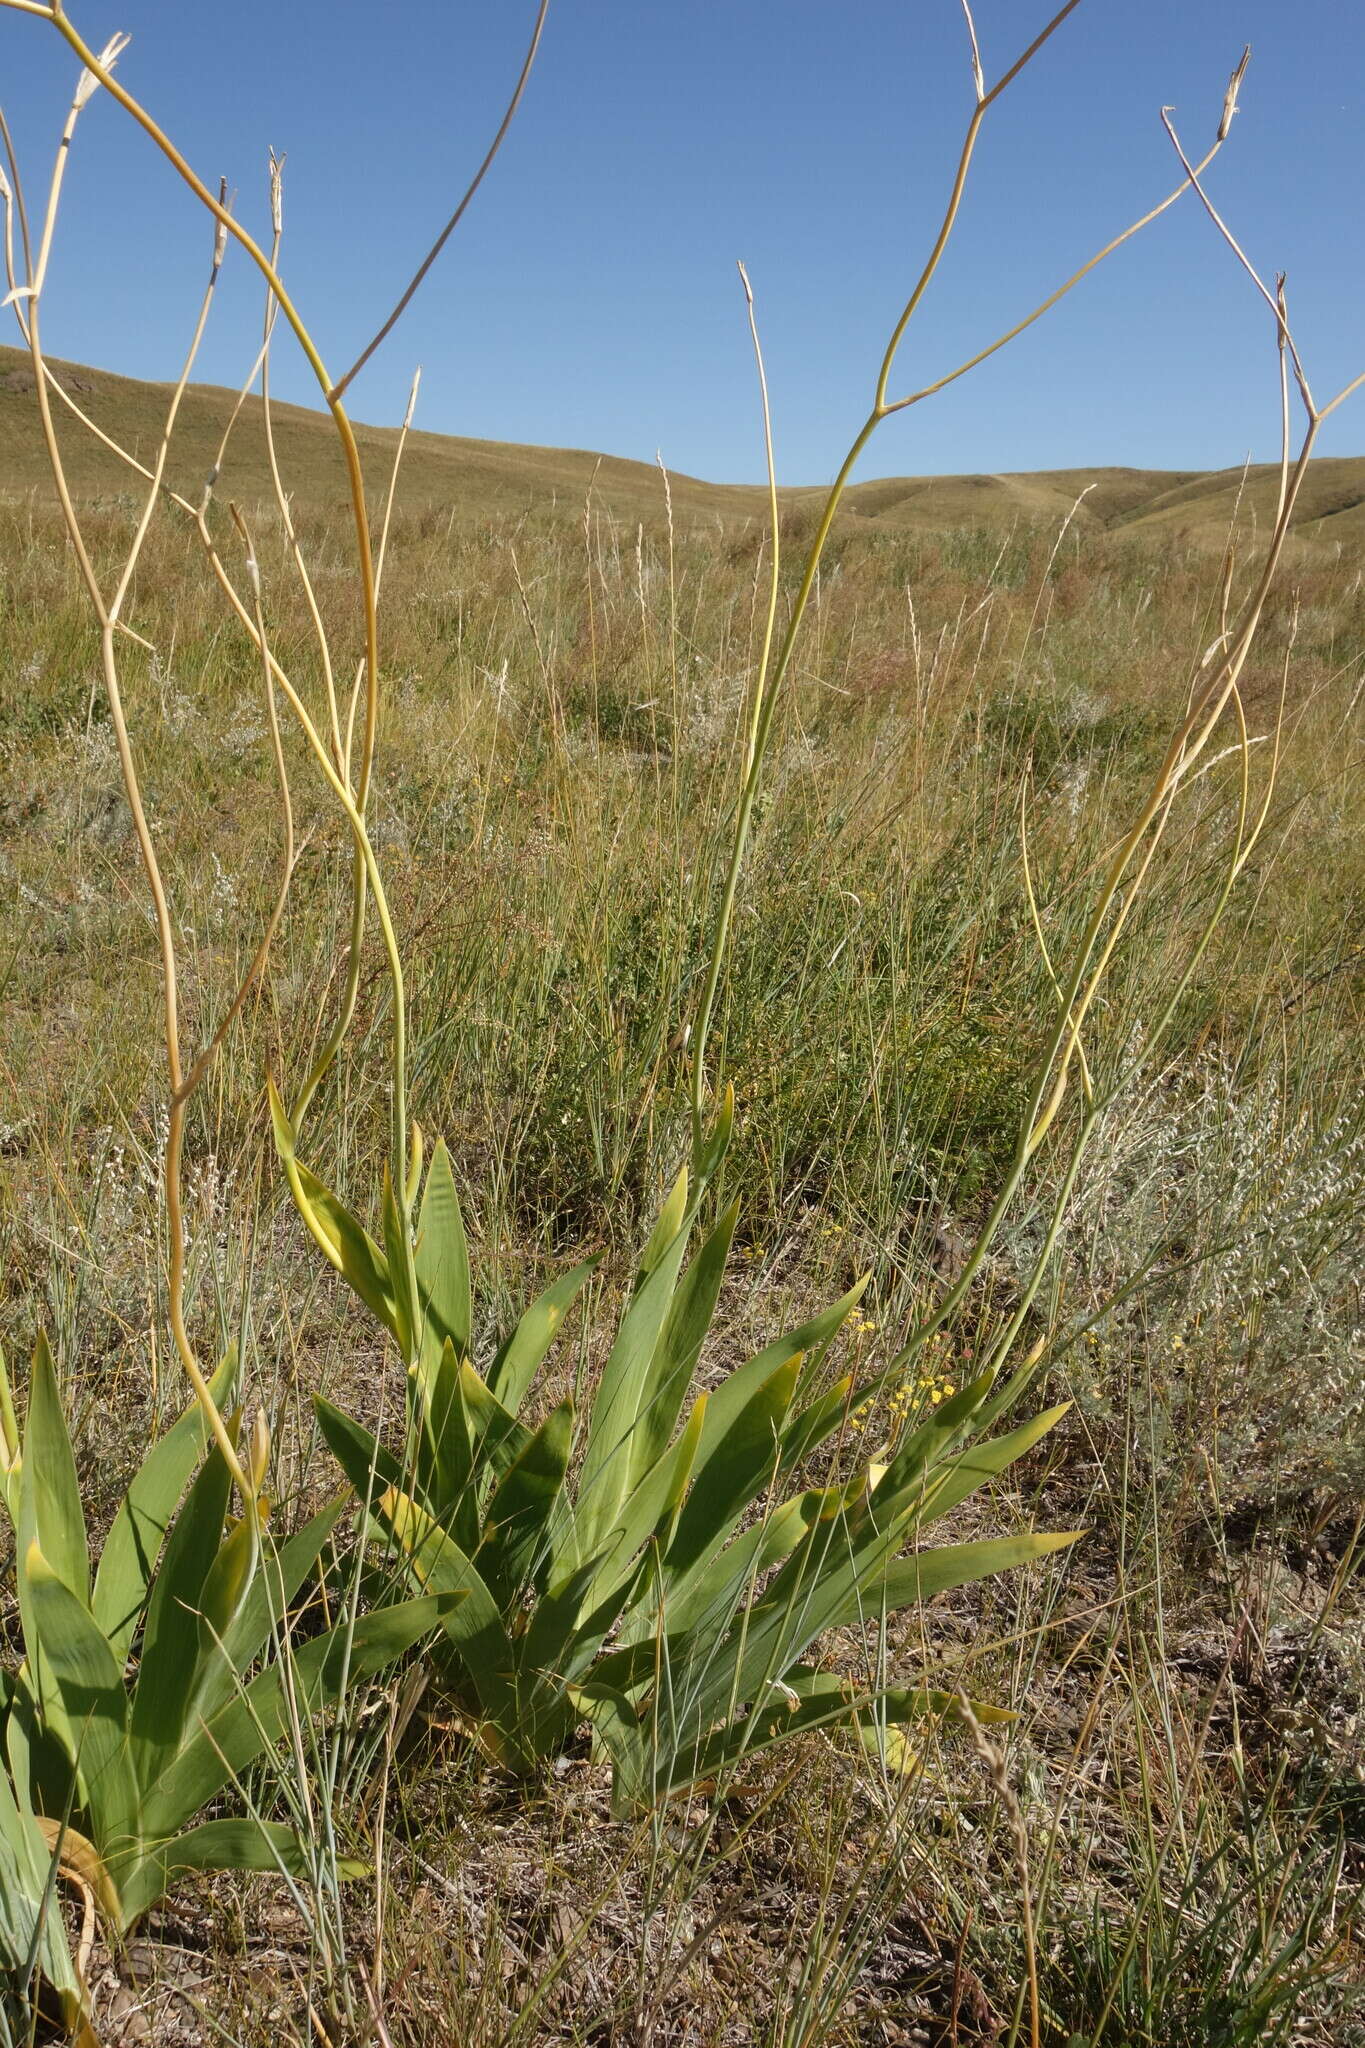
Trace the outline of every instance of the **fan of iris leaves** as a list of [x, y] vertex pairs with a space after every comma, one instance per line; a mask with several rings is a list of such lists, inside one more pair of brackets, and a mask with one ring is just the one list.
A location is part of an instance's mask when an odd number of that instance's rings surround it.
[[928, 1547], [932, 1525], [1026, 1452], [1065, 1411], [1056, 1407], [999, 1436], [982, 1438], [993, 1376], [985, 1373], [935, 1409], [884, 1458], [824, 1484], [800, 1481], [889, 1378], [832, 1377], [828, 1353], [867, 1282], [760, 1350], [714, 1385], [697, 1391], [698, 1362], [715, 1326], [738, 1205], [698, 1232], [707, 1190], [727, 1144], [734, 1107], [727, 1096], [695, 1189], [680, 1175], [639, 1258], [602, 1370], [546, 1410], [537, 1386], [555, 1337], [593, 1272], [592, 1261], [569, 1270], [528, 1307], [482, 1373], [474, 1365], [470, 1253], [447, 1149], [436, 1145], [412, 1223], [384, 1177], [382, 1246], [297, 1157], [293, 1130], [276, 1099], [275, 1132], [296, 1203], [317, 1245], [397, 1343], [408, 1366], [402, 1439], [389, 1446], [329, 1401], [316, 1400], [320, 1429], [364, 1506], [372, 1533], [396, 1554], [416, 1591], [462, 1596], [446, 1617], [434, 1664], [472, 1737], [499, 1767], [529, 1774], [562, 1751], [585, 1722], [610, 1759], [618, 1808], [651, 1803], [691, 1783], [721, 1781], [757, 1752], [815, 1728], [849, 1726], [884, 1757], [908, 1758], [907, 1723], [956, 1710], [953, 1696], [926, 1687], [865, 1683], [820, 1665], [820, 1639], [1038, 1558], [1075, 1540], [1074, 1535], [1029, 1533]]
[[[0, 1360], [5, 1449], [0, 1496], [12, 1524], [22, 1655], [0, 1678], [0, 1876], [6, 1879], [0, 1938], [33, 1949], [39, 1970], [65, 1999], [78, 1991], [51, 1907], [51, 1877], [58, 1868], [88, 1891], [112, 1933], [127, 1932], [184, 1869], [261, 1869], [308, 1875], [308, 1848], [292, 1826], [246, 1812], [201, 1818], [295, 1722], [336, 1709], [350, 1686], [386, 1666], [439, 1625], [458, 1596], [389, 1599], [293, 1642], [292, 1611], [348, 1502], [343, 1494], [276, 1542], [261, 1491], [269, 1440], [259, 1433], [248, 1456], [256, 1498], [239, 1517], [230, 1513], [232, 1474], [197, 1402], [154, 1442], [121, 1501], [96, 1563], [92, 1564], [73, 1451], [48, 1345], [38, 1340], [21, 1439]], [[221, 1363], [209, 1386], [235, 1440], [236, 1352]], [[32, 1912], [36, 1877], [41, 1918]]]

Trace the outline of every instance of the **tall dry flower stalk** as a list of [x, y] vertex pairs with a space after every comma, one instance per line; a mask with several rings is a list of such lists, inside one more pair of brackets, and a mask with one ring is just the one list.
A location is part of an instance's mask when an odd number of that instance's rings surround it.
[[[508, 133], [532, 72], [550, 2], [540, 0], [523, 65], [500, 124], [474, 176], [404, 291], [351, 365], [335, 379], [278, 271], [283, 221], [282, 163], [272, 155], [268, 166], [272, 238], [267, 251], [231, 213], [225, 179], [214, 193], [114, 70], [130, 39], [116, 34], [98, 54], [87, 44], [60, 1], [0, 0], [5, 9], [49, 23], [83, 65], [57, 148], [35, 237], [9, 129], [0, 115], [0, 139], [10, 171], [2, 190], [8, 294], [33, 365], [42, 432], [66, 529], [99, 630], [101, 672], [125, 791], [154, 914], [160, 959], [167, 1091], [164, 1192], [169, 1248], [166, 1302], [176, 1353], [245, 1502], [254, 1491], [211, 1393], [185, 1322], [184, 1150], [188, 1109], [265, 966], [285, 908], [297, 856], [291, 794], [280, 730], [281, 699], [295, 718], [319, 772], [348, 822], [354, 844], [349, 948], [337, 1017], [291, 1108], [296, 1128], [346, 1036], [357, 1002], [367, 902], [373, 900], [393, 987], [393, 1154], [398, 1187], [408, 1185], [406, 1010], [402, 961], [366, 821], [379, 713], [379, 604], [383, 564], [398, 470], [416, 398], [416, 379], [396, 451], [377, 548], [373, 541], [360, 453], [343, 399], [350, 382], [388, 336], [470, 205]], [[148, 817], [122, 689], [120, 651], [126, 641], [152, 651], [123, 616], [147, 535], [163, 500], [191, 522], [214, 580], [258, 654], [281, 817], [280, 879], [275, 903], [240, 983], [202, 1047], [188, 1049], [181, 1019], [179, 960], [170, 894]], [[42, 299], [78, 117], [102, 87], [146, 134], [213, 219], [211, 272], [150, 465], [116, 442], [80, 407], [47, 360], [42, 335]], [[281, 315], [301, 348], [334, 423], [345, 466], [354, 534], [356, 583], [363, 613], [363, 646], [343, 711], [331, 645], [295, 528], [270, 426], [269, 367], [273, 331]], [[230, 566], [211, 523], [215, 488], [246, 394], [260, 377], [275, 502], [316, 635], [324, 688], [325, 714], [320, 722], [272, 648], [257, 547], [245, 512], [229, 507], [241, 557]], [[167, 485], [167, 463], [185, 390], [193, 373], [229, 241], [242, 248], [265, 282], [266, 306], [262, 343], [197, 503]], [[143, 502], [122, 566], [112, 580], [98, 574], [68, 479], [53, 404], [119, 458], [145, 485]]]

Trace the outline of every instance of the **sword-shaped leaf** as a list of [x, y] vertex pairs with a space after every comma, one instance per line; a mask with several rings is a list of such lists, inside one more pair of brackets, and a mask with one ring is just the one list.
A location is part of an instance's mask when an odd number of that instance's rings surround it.
[[685, 1167], [679, 1174], [666, 1199], [638, 1262], [634, 1289], [637, 1293], [668, 1251], [688, 1220], [689, 1179]]
[[868, 1580], [859, 1590], [856, 1606], [851, 1601], [845, 1617], [850, 1620], [893, 1612], [928, 1600], [945, 1591], [1003, 1573], [1074, 1544], [1084, 1531], [1026, 1534], [922, 1550], [891, 1563], [878, 1578]]
[[36, 1544], [29, 1545], [22, 1566], [39, 1639], [37, 1652], [59, 1689], [74, 1750], [73, 1754], [95, 1845], [107, 1862], [138, 1839], [140, 1795], [130, 1750], [127, 1700], [122, 1670], [85, 1604], [52, 1568]]
[[[690, 1749], [680, 1745], [673, 1757], [664, 1794], [698, 1780], [723, 1781], [764, 1750], [803, 1734], [845, 1726], [865, 1736], [894, 1732], [925, 1718], [952, 1719], [961, 1712], [953, 1695], [927, 1688], [869, 1690], [841, 1675], [797, 1666], [770, 1688], [766, 1700], [743, 1718], [707, 1734]], [[973, 1711], [981, 1722], [1004, 1722], [1014, 1718], [1010, 1713], [973, 1703]]]
[[472, 1339], [472, 1288], [467, 1238], [446, 1144], [442, 1139], [434, 1148], [418, 1220], [415, 1257], [421, 1323], [420, 1368], [424, 1375], [436, 1371], [445, 1342], [451, 1343], [459, 1360], [470, 1356]]
[[516, 1728], [515, 1691], [516, 1651], [499, 1606], [474, 1562], [417, 1503], [397, 1489], [392, 1489], [377, 1503], [376, 1516], [392, 1533], [417, 1584], [454, 1602], [442, 1618], [447, 1638], [467, 1673], [483, 1710], [491, 1719]]
[[470, 1434], [472, 1457], [477, 1469], [484, 1460], [491, 1478], [500, 1478], [524, 1451], [533, 1433], [507, 1410], [468, 1361], [461, 1361], [459, 1377], [460, 1392]]
[[1070, 1404], [1065, 1402], [1033, 1418], [1003, 1436], [984, 1442], [976, 1441], [935, 1470], [923, 1493], [916, 1524], [922, 1528], [941, 1518], [989, 1479], [997, 1476], [1033, 1446], [1068, 1411]]
[[389, 1170], [387, 1164], [382, 1175], [381, 1209], [388, 1280], [394, 1304], [396, 1338], [405, 1361], [410, 1367], [416, 1363], [420, 1338], [420, 1312], [414, 1292], [415, 1275], [411, 1273], [405, 1223], [400, 1215]]
[[273, 1650], [272, 1633], [283, 1636], [288, 1629], [289, 1611], [309, 1570], [313, 1569], [345, 1503], [340, 1498], [323, 1509], [277, 1548], [263, 1533], [259, 1565], [238, 1614], [222, 1638], [222, 1653], [202, 1681], [195, 1712], [206, 1717], [230, 1697], [240, 1676], [264, 1652]]
[[733, 1129], [735, 1102], [733, 1085], [727, 1083], [713, 1127], [705, 1141], [698, 1164], [698, 1185], [704, 1188], [717, 1172], [728, 1151]]
[[799, 1356], [806, 1361], [803, 1381], [808, 1385], [835, 1336], [865, 1291], [870, 1276], [865, 1276], [842, 1298], [798, 1328], [773, 1341], [747, 1360], [712, 1391], [699, 1461], [704, 1464], [728, 1432], [732, 1422], [755, 1390], [773, 1371]]
[[667, 1448], [689, 1390], [703, 1344], [712, 1321], [739, 1212], [736, 1201], [726, 1211], [689, 1266], [673, 1297], [650, 1370], [647, 1397], [641, 1406], [631, 1437], [627, 1482], [633, 1488]]
[[610, 1587], [634, 1576], [641, 1547], [653, 1537], [664, 1550], [671, 1541], [695, 1463], [709, 1395], [700, 1395], [678, 1440], [639, 1481], [625, 1504], [600, 1558], [598, 1568], [590, 1582], [592, 1602], [602, 1599]]
[[[253, 1871], [281, 1873], [306, 1882], [315, 1876], [315, 1865], [297, 1831], [289, 1825], [247, 1817], [208, 1821], [151, 1850], [127, 1880], [124, 1896], [125, 1920], [132, 1920], [156, 1902], [180, 1874], [190, 1871]], [[335, 1866], [340, 1878], [355, 1880], [368, 1874], [368, 1866], [358, 1859], [339, 1858]]]
[[661, 1337], [671, 1309], [688, 1233], [686, 1226], [657, 1257], [627, 1308], [593, 1400], [577, 1497], [576, 1536], [579, 1557], [584, 1557], [600, 1547], [616, 1520], [633, 1482], [633, 1434], [657, 1392], [654, 1370]]
[[[201, 1661], [200, 1620], [205, 1584], [222, 1546], [233, 1477], [215, 1444], [194, 1481], [172, 1529], [150, 1598], [131, 1712], [131, 1735], [138, 1774], [145, 1783], [153, 1778], [165, 1753], [178, 1744], [195, 1697], [197, 1672]], [[235, 1416], [230, 1426], [234, 1440], [237, 1433]]]
[[320, 1395], [314, 1395], [314, 1408], [321, 1433], [346, 1474], [364, 1507], [368, 1510], [378, 1492], [389, 1486], [402, 1486], [404, 1476], [400, 1462], [363, 1427]]
[[307, 1719], [335, 1705], [347, 1685], [386, 1666], [446, 1621], [459, 1596], [425, 1596], [361, 1614], [294, 1648], [287, 1687], [280, 1661], [272, 1662], [244, 1689], [188, 1735], [148, 1794], [143, 1811], [143, 1837], [148, 1841], [176, 1836], [186, 1822], [288, 1730], [294, 1712]]
[[772, 1567], [784, 1561], [821, 1521], [827, 1522], [849, 1506], [863, 1481], [856, 1480], [847, 1485], [812, 1489], [770, 1510], [721, 1549], [709, 1549], [694, 1566], [669, 1578], [666, 1603], [671, 1630], [710, 1638], [727, 1629], [750, 1589], [757, 1588]]
[[499, 1483], [489, 1504], [481, 1543], [474, 1560], [481, 1577], [505, 1610], [512, 1607], [528, 1587], [543, 1592], [553, 1564], [551, 1522], [562, 1492], [572, 1446], [574, 1405], [567, 1399], [556, 1407], [531, 1437]]
[[23, 1441], [18, 1542], [22, 1550], [36, 1542], [48, 1566], [82, 1602], [89, 1602], [89, 1571], [87, 1538], [74, 1456], [64, 1416], [53, 1363], [45, 1335], [40, 1332], [34, 1350]]
[[307, 1168], [296, 1162], [294, 1195], [305, 1222], [325, 1255], [357, 1295], [395, 1337], [399, 1337], [399, 1315], [386, 1257], [360, 1223]]
[[[24, 1984], [33, 1966], [60, 1999], [63, 2019], [74, 2034], [80, 2022], [85, 1999], [67, 1942], [61, 1914], [56, 1905], [52, 1865], [53, 1852], [20, 1789], [18, 1798], [5, 1772], [0, 1769], [0, 1978]], [[79, 2035], [79, 2048], [96, 2048], [87, 2026]]]
[[733, 1421], [724, 1440], [695, 1477], [663, 1561], [665, 1579], [681, 1576], [713, 1553], [725, 1540], [742, 1514], [763, 1493], [775, 1471], [779, 1454], [781, 1427], [796, 1387], [801, 1359], [795, 1355], [768, 1375]]
[[[111, 1526], [96, 1571], [91, 1603], [93, 1615], [109, 1640], [116, 1657], [126, 1657], [147, 1598], [147, 1592], [170, 1525], [208, 1438], [208, 1422], [198, 1401], [193, 1403], [155, 1444], [132, 1481]], [[220, 1411], [234, 1398], [238, 1367], [236, 1346], [230, 1348], [209, 1383], [209, 1392]]]
[[511, 1335], [499, 1351], [486, 1379], [490, 1390], [508, 1411], [516, 1415], [536, 1372], [542, 1364], [572, 1304], [599, 1263], [594, 1258], [572, 1268], [543, 1293], [523, 1314]]

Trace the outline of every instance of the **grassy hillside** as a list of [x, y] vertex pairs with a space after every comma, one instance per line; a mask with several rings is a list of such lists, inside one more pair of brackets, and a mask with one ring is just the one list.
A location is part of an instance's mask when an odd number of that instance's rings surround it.
[[[1074, 1082], [991, 1236], [1057, 1013], [1057, 984], [1093, 934], [1093, 904], [1119, 835], [1146, 801], [1219, 623], [1219, 561], [1240, 478], [1121, 470], [868, 482], [828, 555], [773, 729], [711, 1037], [734, 1083], [725, 1193], [738, 1217], [701, 1286], [668, 1316], [706, 1418], [743, 1360], [764, 1360], [752, 1441], [720, 1469], [777, 1484], [771, 1346], [844, 1298], [809, 1382], [836, 1428], [798, 1448], [821, 1568], [883, 1505], [871, 1496], [914, 1438], [943, 1446], [914, 1482], [933, 1513], [894, 1611], [883, 1582], [814, 1641], [802, 1684], [915, 1700], [924, 1683], [1016, 1717], [973, 1728], [920, 1715], [903, 1744], [870, 1711], [759, 1747], [800, 1697], [767, 1676], [724, 1767], [659, 1801], [612, 1802], [612, 1773], [585, 1720], [557, 1728], [523, 1777], [470, 1709], [471, 1689], [433, 1636], [393, 1674], [352, 1673], [342, 1708], [247, 1765], [210, 1812], [299, 1828], [306, 1875], [176, 1873], [124, 1945], [105, 1900], [88, 1965], [95, 2033], [104, 2048], [1365, 2048], [1365, 594], [1357, 554], [1307, 539], [1243, 671], [1244, 756], [1230, 717], [1152, 834], [1150, 868], [1106, 929], [1114, 954]], [[381, 606], [380, 705], [368, 827], [404, 967], [408, 1106], [447, 1147], [466, 1222], [468, 1369], [451, 1413], [490, 1416], [503, 1341], [541, 1290], [593, 1262], [503, 1441], [604, 1410], [637, 1252], [690, 1145], [690, 1037], [764, 642], [764, 494], [672, 479], [677, 530], [663, 531], [663, 482], [650, 467], [586, 455], [416, 436], [392, 528]], [[308, 1162], [375, 1236], [392, 1142], [393, 979], [377, 919], [351, 951], [352, 840], [293, 718], [280, 752], [293, 783], [294, 884], [265, 976], [231, 1008], [258, 937], [276, 910], [284, 832], [268, 695], [253, 641], [223, 601], [188, 521], [155, 520], [129, 585], [116, 649], [147, 818], [171, 909], [187, 1048], [229, 1021], [192, 1101], [184, 1194], [188, 1342], [203, 1360], [237, 1343], [280, 1556], [336, 1508], [341, 1467], [314, 1421], [317, 1392], [403, 1458], [409, 1364], [368, 1304], [322, 1258], [289, 1197], [267, 1106], [268, 1075], [294, 1100], [355, 965], [355, 1012], [305, 1132]], [[42, 457], [27, 365], [0, 359], [0, 1343], [28, 1428], [17, 1458], [0, 1396], [0, 1504], [78, 1498], [66, 1544], [98, 1542], [148, 1445], [186, 1398], [168, 1336], [164, 974], [120, 764], [100, 640]], [[321, 618], [345, 699], [361, 639], [349, 507], [318, 415], [280, 408], [277, 438], [311, 580], [298, 578], [282, 520], [252, 520], [270, 647], [311, 715], [326, 714]], [[112, 1679], [96, 1664], [105, 1728], [163, 1672], [172, 1713], [199, 1743], [222, 1494], [196, 1480], [174, 1525], [136, 1647]], [[775, 1577], [724, 1579], [748, 1538], [797, 1527], [780, 1495], [704, 1554], [719, 1637], [658, 1608], [637, 1693], [666, 1673], [671, 1702], [749, 1645]], [[352, 1507], [287, 1613], [287, 1672], [314, 1671], [326, 1615], [387, 1593], [390, 1565]], [[23, 1753], [12, 1733], [27, 1620], [55, 1591], [0, 1511], [0, 1793]], [[78, 430], [66, 438], [89, 558], [114, 588], [138, 519], [127, 473]], [[1038, 1375], [1008, 1426], [1049, 1413], [1055, 1425], [1009, 1465], [952, 1433], [1017, 1330]], [[165, 389], [73, 368], [74, 396], [111, 432], [150, 456]], [[1306, 491], [1309, 536], [1359, 535], [1364, 462], [1318, 464]], [[174, 477], [197, 493], [231, 398], [211, 388], [187, 396]], [[545, 1570], [507, 1581], [496, 1624], [510, 1660], [543, 1643]], [[221, 491], [251, 502], [267, 485], [259, 406], [250, 412]], [[779, 618], [790, 604], [819, 493], [790, 491]], [[75, 1470], [39, 1452], [42, 1330]], [[0, 1875], [0, 2048], [20, 2041]], [[654, 1715], [664, 1770], [699, 1760], [698, 1729]], [[943, 1569], [943, 1546], [1015, 1560], [983, 1579]], [[584, 1423], [573, 1448], [566, 1517], [591, 1498]], [[1275, 478], [1260, 472], [1241, 504], [1264, 528]], [[393, 436], [362, 430], [377, 493]], [[502, 1509], [489, 1506], [476, 1554], [499, 1557]]]
[[[1020, 1714], [992, 1768], [952, 1730], [927, 1732], [923, 1768], [900, 1777], [841, 1735], [752, 1763], [728, 1797], [675, 1802], [657, 1819], [613, 1818], [605, 1768], [580, 1738], [530, 1790], [489, 1769], [435, 1681], [392, 1757], [357, 1737], [334, 1823], [374, 1878], [346, 1888], [362, 1957], [380, 1944], [393, 2048], [654, 2042], [654, 2048], [1006, 2047], [1024, 1973], [1015, 1811], [1030, 1851], [1046, 2044], [1365, 2044], [1362, 1578], [1365, 1494], [1360, 1281], [1365, 1233], [1365, 866], [1356, 793], [1365, 759], [1365, 610], [1353, 561], [1322, 548], [1274, 606], [1246, 687], [1258, 791], [1286, 652], [1292, 707], [1274, 816], [1229, 916], [1202, 958], [1190, 958], [1234, 815], [1236, 763], [1218, 760], [1166, 842], [1089, 1047], [1108, 1076], [1193, 967], [1162, 1071], [1121, 1088], [1077, 1186], [1030, 1341], [1051, 1341], [1044, 1400], [1072, 1404], [1043, 1447], [951, 1522], [950, 1540], [1086, 1529], [1056, 1560], [941, 1595], [871, 1638], [895, 1683], [946, 1680]], [[1052, 957], [1069, 958], [1104, 854], [1150, 777], [1217, 616], [1217, 561], [1155, 533], [1192, 484], [1169, 479], [1134, 528], [930, 533], [915, 519], [974, 486], [870, 485], [883, 526], [847, 535], [780, 720], [772, 790], [747, 874], [720, 1018], [740, 1110], [728, 1171], [744, 1201], [705, 1382], [872, 1274], [830, 1367], [863, 1378], [888, 1370], [912, 1318], [954, 1275], [1008, 1159], [1050, 993], [1023, 890], [1020, 789], [1031, 787], [1029, 850]], [[507, 494], [514, 511], [448, 526], [416, 507], [395, 522], [384, 594], [385, 684], [372, 827], [410, 974], [414, 1114], [451, 1148], [472, 1240], [480, 1359], [538, 1289], [595, 1253], [603, 1281], [536, 1394], [536, 1420], [598, 1366], [631, 1260], [687, 1139], [684, 1058], [736, 734], [763, 624], [754, 604], [756, 537], [619, 525], [521, 517], [524, 502], [591, 463], [430, 440], [411, 474]], [[0, 1341], [21, 1372], [40, 1323], [52, 1333], [92, 1528], [182, 1394], [161, 1337], [159, 970], [87, 610], [47, 492], [0, 506], [0, 762]], [[244, 1317], [252, 1390], [274, 1425], [273, 1524], [290, 1533], [336, 1491], [337, 1468], [308, 1423], [313, 1389], [368, 1419], [403, 1409], [403, 1363], [320, 1264], [284, 1196], [264, 1106], [266, 1072], [294, 1085], [336, 1003], [348, 846], [291, 732], [302, 860], [266, 989], [244, 1007], [195, 1113], [188, 1306], [196, 1344], [215, 1357]], [[185, 1016], [198, 1037], [222, 1011], [275, 896], [280, 821], [257, 664], [215, 597], [181, 521], [155, 527], [132, 596], [125, 692], [183, 943]], [[365, 2041], [345, 2019], [350, 1952], [316, 1992], [322, 1906], [271, 1877], [183, 1880], [135, 1956], [95, 1966], [101, 2040], [192, 2048], [218, 2011], [239, 2048]], [[1064, 1162], [1048, 1152], [944, 1342], [847, 1434], [836, 1477], [967, 1376], [1027, 1277]], [[354, 1033], [309, 1129], [313, 1160], [374, 1229], [387, 1126], [385, 964], [371, 923]], [[275, 520], [258, 523], [275, 645], [318, 702], [311, 624]], [[356, 644], [344, 508], [305, 520], [319, 598], [343, 648]], [[305, 1809], [313, 1779], [286, 1754], [252, 1783], [268, 1816]], [[126, 505], [85, 508], [86, 537], [107, 574], [127, 543]], [[1072, 477], [975, 486], [983, 502], [1062, 505]], [[1116, 496], [1158, 481], [1109, 476], [1087, 502], [1118, 518]], [[863, 1631], [828, 1645], [835, 1672], [864, 1669]], [[314, 423], [297, 413], [286, 428], [326, 475]], [[609, 475], [647, 507], [654, 480], [622, 463]], [[637, 2024], [640, 1984], [667, 2004]]]
[[[855, 486], [848, 497], [847, 523], [899, 529], [996, 528], [1062, 520], [1081, 498], [1075, 517], [1087, 527], [1220, 542], [1241, 498], [1242, 512], [1263, 528], [1273, 516], [1279, 473], [1264, 465], [1249, 471], [1195, 472], [1097, 468], [1017, 474], [877, 479]], [[601, 508], [620, 520], [655, 520], [663, 511], [663, 485], [655, 466], [583, 451], [541, 448], [414, 432], [405, 458], [401, 496], [406, 508], [451, 507], [458, 519], [477, 520], [558, 509], [577, 515], [590, 485]], [[102, 429], [146, 460], [155, 450], [170, 388], [75, 365], [59, 365], [66, 387]], [[50, 487], [25, 353], [0, 347], [0, 491], [9, 496]], [[326, 414], [292, 405], [276, 405], [275, 422], [280, 458], [297, 502], [318, 509], [344, 502], [343, 470]], [[1315, 463], [1303, 495], [1302, 537], [1347, 543], [1365, 541], [1365, 457], [1324, 459]], [[235, 394], [221, 387], [196, 385], [186, 393], [170, 473], [176, 485], [195, 495], [212, 464]], [[683, 522], [762, 518], [765, 493], [752, 487], [715, 484], [677, 473], [670, 478], [675, 514]], [[236, 431], [219, 490], [248, 502], [270, 491], [261, 405], [250, 399]], [[73, 486], [82, 497], [125, 491], [130, 472], [87, 434], [77, 429], [64, 441]], [[374, 488], [386, 477], [396, 439], [395, 429], [361, 426], [357, 434]], [[818, 487], [785, 490], [784, 502], [796, 513], [820, 500]]]

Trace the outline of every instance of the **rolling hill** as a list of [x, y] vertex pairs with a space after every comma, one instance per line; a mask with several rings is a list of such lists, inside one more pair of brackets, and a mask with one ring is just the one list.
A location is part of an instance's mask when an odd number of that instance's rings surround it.
[[[1240, 496], [1242, 515], [1263, 527], [1273, 516], [1279, 472], [1269, 466], [1211, 472], [1092, 468], [1031, 473], [873, 479], [849, 490], [844, 518], [852, 524], [887, 528], [1008, 527], [1017, 523], [1057, 523], [1071, 512], [1087, 527], [1221, 543]], [[414, 431], [410, 436], [399, 490], [402, 505], [450, 507], [458, 519], [480, 520], [523, 513], [580, 515], [590, 485], [598, 506], [621, 520], [657, 522], [663, 511], [663, 483], [654, 465], [580, 451], [496, 443]], [[76, 365], [53, 364], [76, 403], [112, 438], [146, 462], [154, 455], [170, 388]], [[9, 497], [52, 490], [26, 353], [0, 347], [0, 491]], [[330, 422], [324, 412], [277, 403], [273, 417], [281, 463], [297, 503], [312, 509], [345, 502], [343, 471]], [[1304, 487], [1297, 530], [1303, 540], [1365, 547], [1365, 456], [1314, 461]], [[171, 482], [197, 498], [236, 395], [221, 387], [193, 384], [185, 394], [170, 467]], [[766, 494], [756, 487], [713, 484], [680, 473], [670, 477], [676, 518], [735, 525], [765, 517]], [[126, 492], [137, 478], [57, 405], [71, 485], [83, 499]], [[260, 400], [253, 398], [243, 408], [218, 488], [220, 494], [253, 503], [270, 492]], [[360, 425], [356, 432], [372, 489], [383, 489], [396, 441], [395, 429]], [[783, 507], [795, 513], [820, 503], [820, 489], [785, 489]]]

